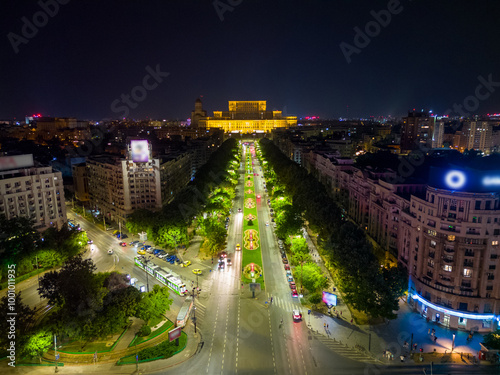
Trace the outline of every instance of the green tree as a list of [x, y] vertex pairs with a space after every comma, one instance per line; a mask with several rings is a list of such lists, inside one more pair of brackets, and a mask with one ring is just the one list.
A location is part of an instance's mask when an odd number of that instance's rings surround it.
[[309, 302], [313, 304], [315, 306], [321, 302], [322, 300], [322, 294], [319, 292], [313, 292], [309, 297]]
[[29, 336], [29, 337], [24, 345], [21, 350], [21, 355], [25, 355], [33, 358], [38, 357], [41, 364], [42, 362], [42, 355], [48, 351], [52, 345], [53, 339], [53, 335], [45, 329], [39, 329], [39, 330]]
[[497, 329], [496, 331], [488, 333], [488, 334], [484, 336], [483, 341], [483, 345], [489, 348], [500, 350], [500, 329]]
[[159, 229], [157, 233], [156, 242], [161, 246], [173, 249], [182, 244], [187, 244], [188, 242], [187, 226], [184, 223], [182, 226], [178, 224], [163, 224]]
[[[4, 318], [0, 320], [0, 330], [5, 333], [0, 336], [0, 347], [4, 349], [8, 348], [12, 339], [8, 337], [13, 323], [16, 344], [19, 347], [23, 347], [28, 338], [29, 338], [32, 327], [35, 311], [22, 302], [21, 292], [15, 294], [15, 297], [10, 302], [8, 296], [4, 296], [1, 300], [0, 305], [0, 311]], [[13, 316], [7, 314], [13, 312], [17, 314]]]
[[163, 317], [165, 313], [165, 311], [170, 309], [170, 306], [173, 300], [168, 298], [169, 296], [169, 289], [166, 287], [160, 287], [159, 285], [155, 285], [152, 291], [148, 293], [143, 293], [142, 299], [139, 304], [137, 310], [136, 316], [146, 322], [150, 322], [151, 320]]
[[307, 253], [310, 251], [309, 250], [306, 239], [303, 237], [293, 237], [291, 240], [291, 245], [290, 249], [294, 254], [297, 253]]
[[282, 208], [282, 210], [276, 214], [276, 219], [275, 219], [277, 227], [276, 229], [276, 233], [279, 238], [285, 238], [290, 235], [294, 235], [299, 232], [304, 223], [299, 209], [292, 205], [287, 205]]
[[294, 271], [296, 280], [302, 283], [305, 288], [311, 292], [319, 291], [327, 287], [328, 283], [328, 279], [323, 275], [320, 268], [316, 263], [309, 262], [304, 264], [300, 267], [296, 267]]
[[29, 219], [22, 217], [17, 217], [7, 220], [4, 214], [0, 214], [0, 259], [4, 264], [9, 263], [14, 263], [19, 259], [31, 256], [35, 251], [40, 239], [40, 234], [33, 227], [33, 222]]
[[74, 316], [89, 315], [93, 317], [98, 309], [99, 311], [102, 306], [102, 299], [106, 293], [102, 289], [102, 283], [98, 283], [98, 278], [94, 274], [96, 267], [91, 259], [84, 259], [80, 254], [68, 260], [62, 267], [60, 271], [52, 271], [47, 273], [44, 277], [40, 279], [40, 288], [38, 288], [39, 293], [42, 298], [47, 298], [50, 304], [56, 305]]

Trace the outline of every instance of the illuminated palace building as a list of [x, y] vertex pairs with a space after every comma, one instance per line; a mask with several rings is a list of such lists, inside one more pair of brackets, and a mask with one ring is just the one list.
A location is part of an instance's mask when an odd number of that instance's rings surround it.
[[297, 116], [283, 116], [281, 111], [268, 111], [266, 108], [266, 101], [229, 101], [229, 106], [228, 111], [213, 111], [213, 117], [206, 117], [206, 111], [203, 110], [201, 100], [198, 98], [195, 104], [195, 109], [192, 113], [192, 126], [209, 129], [212, 128], [219, 128], [228, 133], [267, 133], [277, 128], [284, 128], [297, 125]]
[[490, 331], [495, 329], [500, 318], [500, 171], [490, 171], [466, 169], [444, 169], [432, 168], [429, 183], [422, 197], [411, 196], [409, 207], [402, 212], [399, 218], [400, 233], [399, 258], [408, 268], [410, 278], [409, 291], [409, 303], [430, 320], [452, 328], [460, 328], [470, 331]]

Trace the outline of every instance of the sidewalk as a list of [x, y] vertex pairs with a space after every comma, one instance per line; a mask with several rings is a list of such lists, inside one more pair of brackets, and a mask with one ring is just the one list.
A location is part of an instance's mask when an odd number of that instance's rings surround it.
[[[410, 346], [417, 344], [413, 352], [417, 354], [414, 359], [419, 363], [432, 362], [466, 364], [473, 364], [474, 357], [477, 359], [483, 337], [480, 333], [475, 333], [471, 341], [467, 341], [469, 332], [450, 329], [441, 325], [432, 322], [428, 322], [421, 316], [410, 308], [405, 301], [400, 300], [398, 315], [396, 319], [377, 325], [358, 325], [352, 320], [352, 316], [347, 306], [343, 304], [340, 293], [338, 293], [338, 305], [335, 310], [331, 312], [331, 316], [315, 312], [304, 316], [304, 321], [309, 325], [311, 329], [325, 336], [353, 347], [358, 345], [371, 353], [373, 357], [383, 361], [393, 361], [384, 357], [384, 353], [389, 352], [393, 354], [395, 363], [400, 363], [400, 355], [406, 355], [406, 362], [416, 363], [410, 356]], [[308, 232], [305, 237], [310, 249], [310, 254], [328, 278], [331, 284], [334, 285], [320, 255], [317, 252], [315, 239], [311, 238]], [[422, 362], [420, 360], [420, 352], [424, 353]], [[454, 354], [450, 356], [452, 345]], [[431, 335], [434, 329], [434, 336]], [[328, 324], [328, 329], [324, 326]], [[434, 342], [434, 337], [438, 338]]]

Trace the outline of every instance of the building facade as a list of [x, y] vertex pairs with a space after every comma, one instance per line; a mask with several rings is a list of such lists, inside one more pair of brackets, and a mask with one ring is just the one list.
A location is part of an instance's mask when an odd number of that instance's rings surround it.
[[431, 115], [427, 112], [417, 112], [413, 111], [408, 113], [408, 116], [403, 118], [403, 124], [401, 130], [401, 152], [404, 153], [424, 147], [428, 149], [433, 147], [433, 139], [440, 137], [434, 135], [436, 117]]
[[176, 155], [167, 155], [161, 157], [160, 168], [161, 190], [162, 204], [169, 204], [181, 190], [191, 181], [192, 173], [192, 158], [195, 153], [189, 152]]
[[[266, 108], [267, 104], [266, 101], [229, 101], [228, 111], [213, 111], [213, 117], [209, 117], [197, 116], [197, 126], [209, 129], [214, 128], [220, 128], [226, 133], [251, 133], [258, 132], [267, 133], [278, 128], [285, 128], [297, 125], [297, 116], [283, 116], [281, 111], [268, 111]], [[200, 106], [197, 110], [196, 106], [202, 104], [197, 102], [194, 109], [193, 116], [197, 113], [203, 113]]]
[[463, 125], [463, 131], [465, 139], [466, 145], [466, 149], [473, 150], [483, 151], [485, 154], [489, 154], [491, 152], [492, 142], [492, 125], [487, 121], [465, 121]]
[[158, 210], [162, 208], [160, 173], [160, 160], [151, 158], [151, 148], [146, 141], [137, 141], [142, 143], [141, 150], [134, 156], [134, 141], [130, 142], [127, 158], [123, 159], [118, 157], [100, 156], [89, 158], [86, 165], [89, 185], [88, 190], [92, 208], [103, 215], [108, 219], [117, 222], [126, 222], [128, 216], [138, 209]]
[[23, 217], [31, 219], [34, 223], [34, 228], [40, 231], [53, 227], [61, 228], [66, 222], [66, 210], [62, 174], [51, 167], [35, 167], [32, 155], [21, 155], [17, 156], [0, 158], [0, 213], [8, 219]]
[[432, 168], [428, 180], [424, 182], [399, 179], [394, 171], [367, 167], [362, 169], [336, 162], [334, 157], [321, 152], [309, 151], [304, 159], [304, 167], [321, 181], [354, 221], [359, 225], [385, 250], [395, 255], [400, 263], [406, 267], [409, 276], [408, 303], [418, 312], [434, 322], [451, 328], [471, 331], [488, 332], [497, 329], [500, 315], [500, 170], [492, 170]]

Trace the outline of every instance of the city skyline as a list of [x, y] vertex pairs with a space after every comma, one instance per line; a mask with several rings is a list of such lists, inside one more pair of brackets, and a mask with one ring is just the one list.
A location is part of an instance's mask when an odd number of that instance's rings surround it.
[[270, 110], [281, 110], [284, 115], [317, 116], [323, 118], [385, 116], [404, 116], [408, 110], [427, 109], [439, 114], [468, 115], [498, 112], [500, 78], [496, 66], [500, 53], [493, 48], [498, 29], [495, 25], [496, 3], [439, 2], [419, 1], [358, 2], [354, 5], [317, 1], [306, 2], [218, 1], [201, 4], [151, 2], [144, 4], [110, 2], [103, 4], [91, 1], [84, 4], [60, 0], [46, 0], [32, 3], [5, 2], [2, 22], [4, 29], [2, 70], [4, 74], [0, 94], [0, 118], [23, 120], [24, 116], [39, 113], [44, 115], [94, 120], [121, 118], [184, 119], [189, 117], [195, 98], [202, 96], [204, 108], [210, 113], [225, 105], [228, 100], [268, 100]]

